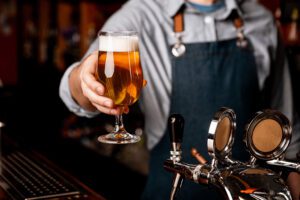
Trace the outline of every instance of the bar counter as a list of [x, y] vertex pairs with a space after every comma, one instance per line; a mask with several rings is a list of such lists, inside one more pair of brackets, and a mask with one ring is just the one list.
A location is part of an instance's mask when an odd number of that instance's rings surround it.
[[28, 200], [47, 199], [79, 199], [100, 200], [104, 200], [104, 197], [94, 191], [76, 178], [57, 166], [43, 155], [33, 150], [29, 150], [20, 146], [10, 138], [3, 134], [1, 135], [1, 154], [0, 173], [1, 171], [0, 180], [0, 199], [10, 200], [11, 199], [24, 199]]

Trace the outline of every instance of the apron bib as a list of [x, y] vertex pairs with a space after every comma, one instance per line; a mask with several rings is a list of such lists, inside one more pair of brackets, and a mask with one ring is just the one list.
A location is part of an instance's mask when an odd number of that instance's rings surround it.
[[[170, 113], [179, 113], [184, 117], [185, 123], [182, 146], [183, 156], [182, 161], [188, 163], [198, 163], [190, 154], [191, 147], [195, 147], [207, 160], [210, 160], [207, 151], [207, 139], [209, 124], [214, 114], [220, 107], [224, 106], [232, 108], [236, 112], [237, 120], [237, 130], [235, 134], [235, 140], [233, 148], [233, 159], [244, 160], [248, 158], [245, 146], [242, 141], [245, 124], [258, 109], [259, 91], [256, 69], [255, 58], [250, 48], [242, 48], [237, 46], [237, 39], [223, 41], [186, 44], [186, 51], [182, 56], [178, 57], [171, 56], [172, 60], [172, 85], [171, 106]], [[166, 132], [161, 140], [154, 148], [151, 152], [150, 163], [150, 170], [145, 190], [143, 195], [143, 199], [156, 200], [160, 199], [163, 200], [169, 199], [173, 178], [174, 175], [164, 170], [163, 163], [169, 156], [171, 145], [169, 139], [168, 132]], [[215, 190], [206, 185], [202, 185], [196, 184], [188, 180], [184, 180], [181, 188], [177, 195], [178, 199], [222, 199]]]

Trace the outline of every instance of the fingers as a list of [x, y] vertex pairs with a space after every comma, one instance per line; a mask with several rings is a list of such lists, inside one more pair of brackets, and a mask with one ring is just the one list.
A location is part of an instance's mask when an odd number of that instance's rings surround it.
[[99, 95], [104, 95], [105, 89], [103, 85], [99, 82], [96, 80], [95, 75], [90, 73], [84, 72], [82, 72], [81, 79], [82, 82], [85, 83], [86, 86], [91, 89], [91, 90]]
[[104, 93], [105, 88], [104, 87], [100, 82], [96, 80], [96, 70], [98, 63], [98, 56], [97, 58], [98, 53], [96, 52], [95, 52], [92, 54], [84, 60], [81, 67], [82, 67], [81, 71], [80, 76], [81, 81], [85, 83], [89, 88], [100, 95], [103, 95]]
[[105, 88], [96, 78], [96, 69], [98, 65], [98, 52], [94, 52], [94, 53], [87, 57], [82, 63], [80, 67], [80, 80], [82, 92], [85, 97], [89, 100], [91, 104], [101, 112], [106, 114], [113, 115], [117, 115], [123, 113], [128, 113], [129, 111], [128, 106], [121, 108], [115, 106], [113, 101], [109, 98], [104, 96], [105, 92]]
[[110, 108], [96, 104], [93, 104], [93, 106], [97, 108], [100, 112], [110, 115], [120, 115], [121, 113], [121, 109], [117, 107], [115, 108]]
[[104, 96], [99, 95], [93, 91], [83, 80], [81, 84], [81, 85], [83, 93], [84, 96], [87, 97], [94, 107], [96, 107], [100, 112], [111, 115], [115, 115], [120, 114], [120, 109], [116, 108], [112, 100], [111, 99]]
[[98, 54], [99, 53], [95, 52], [90, 55], [84, 60], [82, 62], [80, 68], [80, 84], [82, 92], [83, 95], [89, 100], [91, 104], [101, 112], [107, 114], [111, 115], [115, 115], [120, 113], [120, 110], [116, 108], [112, 100], [104, 96], [105, 90], [104, 86], [96, 79], [96, 70], [98, 63]]

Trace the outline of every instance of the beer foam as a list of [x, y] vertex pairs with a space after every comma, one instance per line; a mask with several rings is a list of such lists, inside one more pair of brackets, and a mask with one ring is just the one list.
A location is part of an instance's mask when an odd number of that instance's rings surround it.
[[103, 36], [99, 36], [99, 51], [118, 52], [138, 51], [138, 37], [136, 36], [109, 36], [101, 35]]

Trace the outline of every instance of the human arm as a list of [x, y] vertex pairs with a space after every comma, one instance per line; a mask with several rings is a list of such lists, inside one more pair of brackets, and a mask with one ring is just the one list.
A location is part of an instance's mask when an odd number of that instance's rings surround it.
[[[82, 60], [80, 62], [73, 64], [73, 66], [65, 72], [64, 76], [61, 81], [60, 88], [60, 96], [69, 109], [71, 111], [81, 116], [91, 117], [101, 112], [114, 115], [119, 113], [119, 109], [115, 107], [110, 99], [104, 97], [104, 87], [95, 78], [95, 71], [98, 61], [98, 47], [99, 43], [97, 38], [92, 44]], [[137, 1], [131, 1], [127, 3], [107, 21], [102, 30], [106, 31], [129, 30], [133, 30], [138, 31], [139, 21], [136, 16], [139, 11], [136, 7], [138, 6]]]
[[108, 114], [115, 115], [119, 114], [120, 110], [115, 107], [112, 100], [104, 96], [105, 88], [100, 82], [96, 80], [95, 75], [96, 68], [98, 64], [98, 51], [95, 51], [83, 60], [78, 66], [74, 68], [70, 74], [69, 80], [69, 84], [70, 90], [72, 96], [80, 106], [86, 110], [91, 111], [96, 111], [96, 109], [103, 113]]
[[98, 62], [97, 51], [93, 53], [89, 54], [80, 62], [75, 63], [67, 69], [61, 81], [59, 90], [61, 98], [69, 109], [71, 111], [75, 113], [80, 116], [91, 117], [96, 115], [101, 112], [108, 114], [118, 114], [119, 110], [116, 108], [114, 106], [111, 99], [104, 97], [104, 89], [103, 85], [96, 81], [95, 76], [95, 70]]

